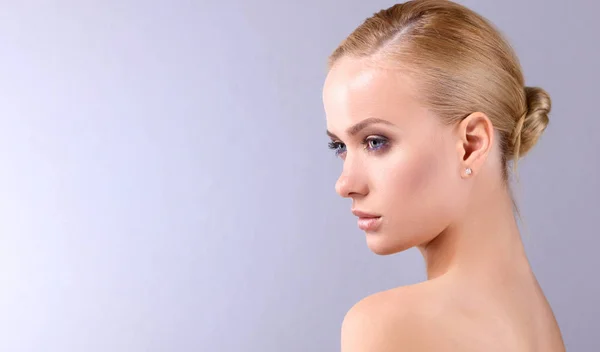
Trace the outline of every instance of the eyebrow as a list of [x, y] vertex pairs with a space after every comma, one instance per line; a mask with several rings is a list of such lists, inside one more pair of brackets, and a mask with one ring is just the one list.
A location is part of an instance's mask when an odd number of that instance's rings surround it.
[[[352, 126], [345, 131], [351, 136], [358, 134], [362, 130], [367, 127], [374, 124], [385, 124], [391, 126], [395, 126], [394, 124], [386, 120], [378, 118], [372, 117], [363, 120]], [[328, 130], [326, 131], [327, 135], [332, 138], [339, 139], [337, 136]]]

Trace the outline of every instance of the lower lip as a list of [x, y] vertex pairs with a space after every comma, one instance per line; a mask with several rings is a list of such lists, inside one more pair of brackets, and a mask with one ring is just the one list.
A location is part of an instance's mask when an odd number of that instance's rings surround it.
[[376, 217], [372, 218], [359, 218], [358, 221], [358, 226], [361, 230], [366, 231], [375, 231], [380, 225], [381, 221], [381, 217]]

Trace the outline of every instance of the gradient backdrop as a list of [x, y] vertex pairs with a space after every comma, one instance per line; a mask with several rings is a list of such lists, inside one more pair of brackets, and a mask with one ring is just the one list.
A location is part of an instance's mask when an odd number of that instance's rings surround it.
[[[424, 265], [416, 249], [386, 258], [370, 253], [350, 211], [350, 202], [337, 197], [333, 186], [342, 165], [327, 148], [321, 94], [327, 56], [346, 35], [365, 18], [394, 2], [349, 0], [116, 1], [1, 1], [0, 6], [0, 352], [112, 351], [322, 352], [339, 350], [339, 329], [344, 314], [357, 300], [376, 291], [424, 280]], [[514, 45], [523, 63], [527, 84], [545, 87], [555, 100], [550, 125], [537, 147], [520, 163], [519, 203], [526, 221], [523, 230], [531, 262], [559, 320], [569, 351], [600, 351], [600, 304], [598, 220], [600, 216], [600, 150], [598, 104], [600, 73], [598, 1], [464, 0], [465, 4], [497, 23]]]

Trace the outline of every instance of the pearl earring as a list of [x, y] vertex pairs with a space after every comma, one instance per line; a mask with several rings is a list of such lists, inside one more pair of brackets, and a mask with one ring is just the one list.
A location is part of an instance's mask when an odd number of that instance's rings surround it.
[[472, 173], [472, 169], [470, 168], [466, 168], [466, 172], [465, 170], [467, 176], [471, 175]]

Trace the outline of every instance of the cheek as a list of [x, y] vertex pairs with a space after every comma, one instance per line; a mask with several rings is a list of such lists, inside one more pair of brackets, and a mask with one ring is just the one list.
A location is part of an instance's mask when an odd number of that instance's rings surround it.
[[379, 195], [384, 204], [385, 212], [390, 216], [389, 220], [395, 223], [397, 228], [401, 228], [403, 233], [410, 236], [435, 234], [435, 232], [440, 231], [450, 223], [455, 215], [454, 205], [455, 201], [453, 192], [456, 192], [456, 180], [460, 179], [460, 175], [455, 175], [457, 171], [451, 156], [444, 152], [443, 145], [431, 145], [418, 148], [409, 153], [408, 150], [399, 153], [394, 159], [387, 162], [390, 167], [381, 174]]
[[396, 203], [403, 203], [408, 206], [415, 205], [410, 203], [416, 199], [429, 204], [428, 198], [442, 192], [444, 187], [444, 181], [449, 171], [448, 163], [444, 159], [434, 153], [421, 152], [417, 153], [406, 153], [400, 152], [387, 166], [381, 176], [381, 185], [382, 191], [393, 197]]

